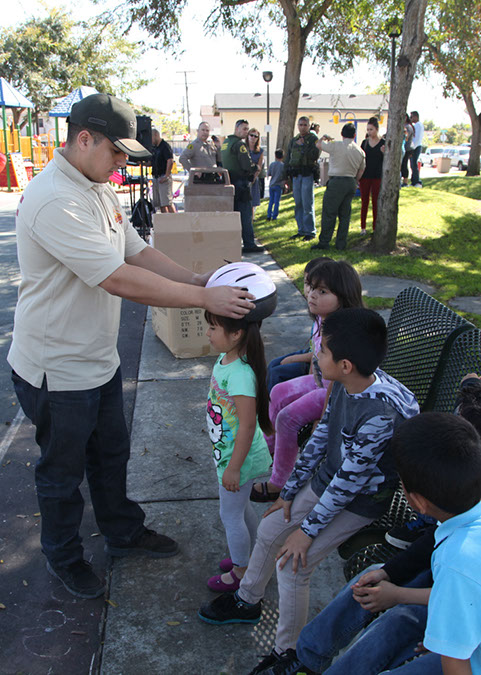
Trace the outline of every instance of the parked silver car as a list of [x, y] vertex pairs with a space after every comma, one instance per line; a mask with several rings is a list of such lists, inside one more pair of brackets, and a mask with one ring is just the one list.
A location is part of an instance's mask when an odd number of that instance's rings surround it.
[[454, 153], [450, 156], [451, 162], [451, 166], [456, 167], [460, 170], [466, 170], [469, 158], [470, 148], [465, 146], [461, 146], [454, 148]]

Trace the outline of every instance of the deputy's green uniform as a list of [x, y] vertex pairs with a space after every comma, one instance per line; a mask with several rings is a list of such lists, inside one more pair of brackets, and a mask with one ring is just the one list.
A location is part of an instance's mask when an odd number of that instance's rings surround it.
[[310, 132], [303, 137], [304, 143], [300, 145], [296, 143], [302, 135], [298, 134], [290, 142], [285, 163], [287, 175], [294, 176], [300, 175], [305, 176], [315, 175], [317, 168], [317, 162], [320, 153], [316, 145], [318, 138], [315, 133]]
[[219, 163], [220, 157], [220, 153], [212, 141], [203, 141], [197, 138], [190, 143], [189, 143], [180, 156], [179, 160], [182, 165], [188, 172], [190, 168], [210, 168], [214, 167]]
[[[316, 146], [318, 139], [317, 135], [309, 131], [306, 135], [297, 134], [291, 141], [288, 148], [285, 165], [286, 175], [292, 178], [293, 195], [295, 204], [295, 217], [298, 228], [297, 236], [302, 237], [306, 240], [313, 239], [316, 233], [314, 205], [314, 181], [318, 175], [318, 163], [319, 151]], [[302, 139], [302, 144], [297, 142]]]
[[224, 141], [221, 147], [222, 163], [223, 167], [229, 171], [231, 182], [234, 183], [237, 179], [242, 178], [248, 179], [253, 176], [257, 168], [255, 164], [251, 161], [247, 146], [244, 140], [235, 135], [229, 135]]
[[231, 182], [234, 186], [235, 191], [234, 196], [234, 210], [240, 213], [242, 229], [243, 252], [251, 252], [256, 250], [252, 220], [252, 199], [250, 183], [252, 180], [257, 167], [252, 161], [246, 143], [242, 139], [235, 135], [230, 135], [224, 141], [221, 147], [222, 164], [224, 168], [228, 169]]

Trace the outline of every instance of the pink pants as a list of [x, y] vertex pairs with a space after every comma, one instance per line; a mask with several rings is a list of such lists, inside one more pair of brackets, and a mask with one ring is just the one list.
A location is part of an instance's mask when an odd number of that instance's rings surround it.
[[[274, 459], [270, 482], [276, 486], [282, 488], [292, 472], [298, 454], [297, 435], [302, 426], [321, 417], [327, 390], [317, 386], [313, 375], [306, 375], [282, 382], [274, 386], [270, 394], [269, 416], [276, 433], [266, 437], [267, 444]], [[326, 380], [325, 386], [329, 385]]]

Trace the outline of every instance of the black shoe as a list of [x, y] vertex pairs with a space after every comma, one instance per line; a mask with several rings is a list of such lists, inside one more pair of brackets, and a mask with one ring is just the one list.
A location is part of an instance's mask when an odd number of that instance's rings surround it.
[[279, 663], [283, 655], [278, 655], [274, 648], [269, 655], [264, 655], [262, 659], [259, 663], [248, 675], [256, 675], [259, 673], [264, 673], [268, 671], [272, 667]]
[[392, 529], [385, 534], [385, 538], [388, 543], [397, 548], [404, 550], [410, 547], [412, 543], [422, 536], [430, 524], [425, 522], [424, 519], [418, 517], [417, 519], [409, 522], [402, 526], [392, 528]]
[[276, 663], [271, 667], [264, 670], [265, 675], [309, 675], [314, 673], [300, 662], [294, 649], [289, 649], [283, 653]]
[[303, 237], [303, 241], [309, 241], [314, 239], [315, 237], [315, 235], [306, 235]]
[[311, 250], [325, 250], [329, 248], [329, 245], [323, 244], [319, 243], [310, 246]]
[[243, 254], [250, 253], [254, 253], [266, 251], [264, 250], [266, 249], [262, 246], [254, 244], [253, 246], [243, 246], [242, 248], [242, 252]]
[[113, 557], [125, 557], [131, 554], [140, 553], [155, 558], [162, 558], [174, 556], [178, 553], [179, 549], [178, 543], [166, 536], [158, 533], [150, 529], [144, 528], [143, 533], [132, 542], [125, 544], [113, 546], [110, 544], [106, 543], [104, 548], [105, 552]]
[[52, 575], [60, 580], [66, 589], [73, 595], [80, 598], [89, 599], [94, 599], [104, 594], [105, 590], [105, 585], [93, 571], [91, 565], [84, 560], [80, 560], [65, 567], [54, 567], [51, 563], [47, 561], [47, 569]]
[[296, 233], [288, 238], [290, 240], [292, 240], [303, 237], [303, 236], [305, 236], [300, 233]]
[[271, 221], [272, 219], [269, 217], [266, 218], [267, 221]]
[[261, 601], [254, 604], [246, 603], [240, 599], [236, 591], [234, 594], [224, 593], [211, 602], [201, 606], [198, 615], [200, 619], [208, 623], [216, 625], [231, 624], [237, 623], [256, 624], [260, 621], [262, 611], [261, 608]]

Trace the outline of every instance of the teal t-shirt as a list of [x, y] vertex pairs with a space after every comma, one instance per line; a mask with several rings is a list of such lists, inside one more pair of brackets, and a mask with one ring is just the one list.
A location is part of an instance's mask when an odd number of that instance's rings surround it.
[[[219, 483], [222, 483], [222, 477], [232, 455], [236, 436], [239, 425], [234, 398], [236, 396], [243, 396], [256, 397], [256, 377], [251, 367], [240, 358], [226, 365], [222, 365], [221, 361], [225, 354], [220, 354], [212, 372], [207, 409], [207, 426], [210, 439], [213, 445], [213, 456], [216, 466]], [[272, 462], [268, 448], [257, 420], [256, 427], [250, 450], [241, 468], [240, 475], [240, 485], [267, 472]]]

